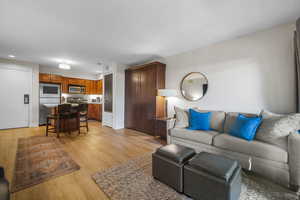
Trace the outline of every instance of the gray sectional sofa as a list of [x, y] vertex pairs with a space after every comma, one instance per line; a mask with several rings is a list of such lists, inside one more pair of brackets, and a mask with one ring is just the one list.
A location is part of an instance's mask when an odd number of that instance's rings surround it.
[[[193, 148], [198, 152], [204, 151], [225, 156], [239, 161], [243, 168], [252, 171], [293, 190], [298, 191], [300, 183], [300, 135], [297, 133], [287, 133], [287, 136], [280, 138], [282, 145], [276, 145], [258, 140], [250, 141], [251, 142], [229, 135], [228, 133], [238, 114], [239, 113], [227, 113], [219, 111], [212, 111], [211, 126], [211, 131], [190, 130], [183, 127], [175, 127], [169, 130], [168, 138], [168, 143], [173, 144], [178, 144]], [[258, 116], [251, 114], [245, 114], [248, 116]]]

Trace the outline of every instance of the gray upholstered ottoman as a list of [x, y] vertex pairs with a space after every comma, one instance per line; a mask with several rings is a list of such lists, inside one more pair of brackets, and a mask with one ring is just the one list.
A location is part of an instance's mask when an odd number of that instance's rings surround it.
[[208, 153], [202, 152], [192, 158], [184, 167], [184, 194], [189, 196], [196, 200], [238, 200], [240, 195], [241, 189], [241, 168], [237, 161], [232, 160], [221, 156]]
[[153, 177], [173, 188], [179, 192], [183, 192], [183, 166], [189, 159], [195, 155], [195, 151], [193, 149], [186, 147], [180, 145], [170, 144], [157, 149], [155, 153], [152, 154], [152, 167]]

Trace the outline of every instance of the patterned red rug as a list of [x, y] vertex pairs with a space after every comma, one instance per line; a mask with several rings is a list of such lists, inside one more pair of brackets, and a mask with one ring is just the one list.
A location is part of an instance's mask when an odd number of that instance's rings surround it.
[[16, 192], [20, 190], [24, 189], [43, 182], [55, 177], [64, 175], [66, 174], [80, 169], [80, 166], [74, 162], [67, 152], [64, 151], [62, 145], [56, 137], [33, 136], [28, 138], [20, 138], [18, 141], [18, 145], [15, 165], [14, 176], [12, 184], [12, 192]]

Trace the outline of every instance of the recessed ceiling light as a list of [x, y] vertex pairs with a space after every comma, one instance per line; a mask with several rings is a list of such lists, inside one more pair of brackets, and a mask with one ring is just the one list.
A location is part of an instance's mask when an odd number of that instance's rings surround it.
[[63, 63], [59, 64], [59, 67], [60, 69], [69, 70], [71, 69], [71, 66], [68, 64]]
[[8, 55], [8, 57], [12, 58], [16, 58], [15, 57], [14, 55]]
[[72, 60], [60, 58], [54, 58], [51, 60], [58, 63], [62, 63], [72, 65], [78, 64], [78, 63]]

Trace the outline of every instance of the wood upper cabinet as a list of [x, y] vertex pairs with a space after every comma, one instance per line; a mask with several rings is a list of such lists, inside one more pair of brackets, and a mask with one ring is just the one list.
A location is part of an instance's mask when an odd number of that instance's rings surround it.
[[69, 85], [81, 85], [79, 83], [79, 79], [75, 78], [68, 78], [68, 81]]
[[86, 94], [102, 94], [102, 89], [103, 91], [102, 86], [103, 88], [102, 84], [102, 80], [85, 80], [85, 84], [84, 84], [86, 87]]
[[98, 90], [96, 88], [97, 84], [96, 86], [96, 82], [97, 81], [93, 80], [91, 82], [91, 94], [96, 94], [96, 90]]
[[85, 80], [83, 79], [78, 79], [78, 85], [83, 86], [85, 86]]
[[52, 83], [62, 83], [63, 77], [58, 75], [52, 74], [51, 73], [50, 78]]
[[39, 80], [40, 82], [55, 83], [59, 83], [59, 85], [62, 81], [63, 77], [59, 75], [52, 74], [40, 73], [39, 76]]
[[86, 94], [91, 94], [91, 80], [84, 80], [85, 83], [84, 84], [86, 88]]
[[39, 81], [42, 82], [51, 82], [51, 75], [50, 74], [40, 73], [39, 76]]
[[54, 83], [61, 84], [62, 93], [68, 93], [68, 86], [71, 85], [76, 85], [85, 86], [86, 88], [86, 94], [102, 94], [103, 89], [102, 80], [88, 80], [76, 78], [63, 77], [63, 76], [52, 74], [40, 73], [39, 76], [39, 81], [41, 82], [50, 83]]
[[103, 92], [103, 81], [102, 80], [98, 80], [97, 83], [97, 87], [96, 94], [102, 94]]
[[62, 77], [62, 93], [69, 93], [68, 87], [69, 81], [68, 83], [68, 78], [66, 77]]

